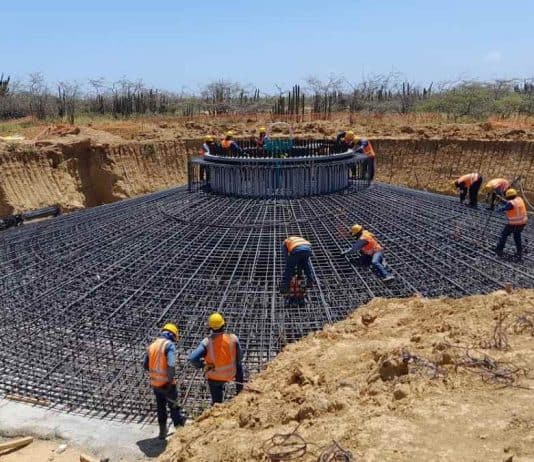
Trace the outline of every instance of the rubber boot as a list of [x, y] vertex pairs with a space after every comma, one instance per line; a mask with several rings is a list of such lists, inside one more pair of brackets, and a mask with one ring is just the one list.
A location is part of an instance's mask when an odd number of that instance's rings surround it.
[[159, 424], [159, 432], [158, 439], [163, 440], [165, 440], [167, 435], [167, 425], [165, 424]]

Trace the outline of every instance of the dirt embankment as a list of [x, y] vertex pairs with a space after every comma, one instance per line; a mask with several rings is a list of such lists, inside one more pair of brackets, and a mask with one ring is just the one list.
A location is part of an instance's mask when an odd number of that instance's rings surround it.
[[114, 145], [95, 143], [89, 138], [76, 138], [60, 142], [39, 142], [34, 145], [21, 145], [0, 151], [0, 215], [31, 209], [53, 204], [58, 204], [66, 211], [108, 203], [182, 184], [186, 181], [187, 171], [186, 143], [177, 141], [162, 141], [146, 143], [134, 142], [124, 142]]
[[[334, 441], [353, 454], [354, 460], [377, 461], [534, 461], [534, 380], [531, 372], [534, 368], [534, 324], [534, 290], [509, 293], [503, 291], [458, 300], [446, 299], [429, 300], [423, 298], [375, 300], [358, 310], [346, 320], [327, 327], [286, 348], [266, 369], [251, 380], [250, 388], [231, 401], [208, 410], [191, 425], [177, 432], [160, 458], [161, 462], [283, 460], [267, 457], [266, 451], [272, 454], [292, 451], [298, 461], [317, 461], [319, 454]], [[274, 435], [292, 433], [296, 428], [296, 434], [285, 440]], [[500, 318], [503, 328], [495, 330]]]

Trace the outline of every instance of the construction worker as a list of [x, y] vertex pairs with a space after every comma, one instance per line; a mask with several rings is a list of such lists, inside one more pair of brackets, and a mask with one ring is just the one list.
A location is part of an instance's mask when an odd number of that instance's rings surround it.
[[523, 199], [520, 197], [515, 189], [510, 188], [505, 193], [505, 199], [502, 204], [498, 206], [497, 211], [506, 213], [507, 219], [507, 223], [504, 227], [497, 245], [495, 251], [498, 256], [503, 256], [503, 253], [506, 242], [510, 234], [513, 234], [516, 247], [516, 255], [518, 259], [522, 259], [522, 243], [521, 234], [527, 223], [528, 219], [526, 205]]
[[260, 127], [258, 131], [259, 133], [258, 137], [255, 139], [257, 147], [262, 148], [264, 147], [264, 144], [267, 139], [268, 141], [267, 132], [267, 131], [265, 127]]
[[290, 236], [282, 243], [282, 251], [285, 261], [285, 270], [280, 288], [280, 292], [284, 294], [288, 293], [290, 282], [296, 272], [303, 271], [306, 276], [306, 287], [308, 288], [312, 287], [315, 282], [315, 277], [310, 257], [311, 257], [311, 243], [303, 238], [298, 236]]
[[497, 198], [502, 199], [506, 191], [506, 190], [510, 188], [510, 183], [508, 180], [501, 178], [496, 178], [491, 180], [486, 183], [483, 189], [487, 196], [490, 204], [489, 209], [493, 211]]
[[385, 281], [388, 281], [394, 279], [394, 277], [385, 266], [383, 254], [384, 251], [382, 246], [378, 242], [373, 234], [365, 229], [359, 224], [356, 224], [351, 227], [351, 235], [355, 237], [357, 240], [352, 246], [352, 247], [342, 252], [342, 255], [347, 255], [351, 253], [359, 251], [360, 253], [360, 262], [365, 265], [371, 264], [380, 277]]
[[295, 307], [293, 306], [301, 307], [305, 307], [305, 301], [306, 289], [305, 285], [302, 280], [302, 271], [297, 271], [290, 281], [289, 290], [286, 296], [285, 305], [287, 307]]
[[462, 176], [453, 182], [453, 184], [456, 188], [460, 190], [460, 202], [463, 204], [468, 193], [469, 195], [469, 207], [477, 207], [478, 197], [478, 193], [483, 180], [482, 176], [478, 173], [471, 173]]
[[243, 152], [240, 146], [233, 140], [234, 132], [232, 131], [227, 131], [224, 137], [221, 141], [221, 147], [224, 155], [229, 156], [240, 156]]
[[367, 177], [369, 181], [373, 181], [375, 173], [376, 165], [376, 155], [372, 145], [370, 141], [365, 138], [358, 138], [357, 142], [355, 143], [354, 152], [364, 154], [367, 156], [366, 169]]
[[214, 153], [216, 146], [213, 135], [206, 135], [204, 139], [204, 142], [200, 150], [199, 154], [202, 155], [213, 153]]
[[355, 135], [353, 131], [343, 131], [339, 133], [338, 133], [336, 137], [336, 144], [337, 144], [341, 145], [344, 149], [348, 150], [350, 149], [354, 149], [356, 145]]
[[155, 395], [157, 406], [157, 415], [159, 427], [159, 439], [164, 440], [167, 434], [167, 406], [169, 407], [171, 418], [175, 427], [181, 426], [185, 425], [186, 417], [181, 411], [180, 407], [177, 402], [178, 396], [175, 377], [176, 351], [175, 343], [178, 339], [179, 333], [178, 327], [174, 324], [168, 323], [164, 325], [158, 338], [152, 342], [148, 348], [145, 356], [143, 365], [144, 369], [148, 371], [151, 385]]
[[225, 384], [235, 380], [237, 393], [243, 389], [243, 381], [244, 383], [242, 360], [242, 351], [237, 336], [229, 333], [225, 333], [225, 321], [222, 315], [217, 312], [213, 312], [208, 319], [208, 326], [210, 330], [210, 335], [202, 340], [200, 344], [189, 356], [188, 360], [198, 369], [204, 369], [204, 373], [207, 380], [211, 396], [212, 404], [223, 402]]

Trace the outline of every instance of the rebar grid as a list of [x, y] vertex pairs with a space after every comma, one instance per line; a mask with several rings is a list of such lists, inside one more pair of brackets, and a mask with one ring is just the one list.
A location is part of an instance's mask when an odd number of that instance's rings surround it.
[[[273, 199], [261, 200], [218, 196], [200, 191], [191, 193], [184, 187], [87, 210], [3, 232], [0, 236], [1, 271], [0, 276], [0, 390], [49, 401], [50, 407], [102, 417], [139, 420], [154, 419], [154, 401], [141, 363], [145, 349], [166, 321], [174, 321], [181, 327], [177, 373], [186, 409], [196, 413], [209, 403], [203, 376], [186, 363], [186, 356], [206, 334], [206, 316], [215, 309], [224, 312], [229, 328], [240, 337], [245, 353], [245, 364], [248, 374], [260, 370], [285, 344], [340, 318], [375, 296], [394, 297], [420, 293], [426, 296], [460, 296], [491, 291], [510, 283], [518, 287], [534, 287], [534, 257], [529, 254], [520, 262], [497, 259], [491, 251], [505, 220], [494, 215], [484, 231], [488, 211], [461, 207], [457, 199], [378, 183], [365, 191], [350, 187], [342, 193], [295, 199]], [[283, 269], [281, 242], [290, 234], [299, 234], [313, 242], [313, 264], [319, 281], [316, 287], [308, 291], [306, 307], [287, 307], [277, 290]], [[375, 233], [386, 249], [386, 259], [397, 278], [385, 284], [369, 269], [339, 254], [351, 244], [349, 226], [358, 222]], [[531, 241], [534, 234], [528, 226], [522, 234]]]

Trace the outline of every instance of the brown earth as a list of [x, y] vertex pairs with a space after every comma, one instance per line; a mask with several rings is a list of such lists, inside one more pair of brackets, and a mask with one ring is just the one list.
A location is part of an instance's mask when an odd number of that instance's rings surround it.
[[[182, 184], [187, 180], [187, 157], [197, 153], [201, 136], [207, 133], [218, 134], [229, 128], [235, 129], [237, 136], [251, 136], [259, 125], [267, 125], [268, 120], [256, 116], [242, 117], [227, 117], [213, 118], [151, 118], [122, 121], [100, 120], [83, 126], [47, 125], [27, 121], [18, 125], [0, 124], [0, 132], [9, 136], [15, 130], [28, 139], [0, 141], [0, 216], [57, 203], [66, 211], [112, 202]], [[500, 176], [511, 177], [522, 175], [527, 198], [534, 200], [534, 141], [534, 122], [528, 120], [490, 121], [483, 124], [450, 124], [430, 115], [410, 116], [357, 117], [350, 126], [359, 133], [364, 133], [372, 139], [378, 154], [378, 180], [439, 192], [453, 193], [450, 181], [464, 173], [479, 171], [486, 178]], [[333, 137], [339, 127], [348, 126], [348, 116], [337, 116], [332, 120], [291, 123], [296, 136]]]
[[[360, 461], [504, 461], [525, 462], [534, 460], [534, 377], [534, 325], [521, 324], [518, 319], [530, 311], [530, 320], [534, 322], [534, 289], [508, 293], [503, 291], [458, 300], [417, 298], [384, 300], [376, 299], [358, 310], [346, 320], [327, 327], [285, 348], [266, 369], [251, 380], [249, 388], [230, 402], [216, 406], [205, 412], [191, 425], [176, 433], [160, 458], [161, 462], [270, 460], [265, 451], [279, 452], [302, 449], [298, 461], [317, 461], [320, 453], [334, 441]], [[302, 440], [295, 435], [276, 448], [270, 446], [275, 435], [295, 432]], [[505, 337], [493, 336], [498, 319], [504, 319], [502, 324]], [[481, 361], [477, 367], [467, 367], [468, 355]], [[509, 343], [509, 349], [490, 348], [504, 339]], [[508, 373], [510, 382], [503, 380]]]
[[[82, 451], [76, 447], [59, 440], [41, 440], [35, 439], [32, 443], [22, 448], [8, 452], [0, 453], [0, 460], [3, 462], [66, 462], [79, 461], [80, 457], [80, 453], [90, 454], [86, 451]], [[57, 449], [64, 444], [68, 446], [62, 451]], [[0, 442], [10, 441], [10, 439], [2, 439]]]

